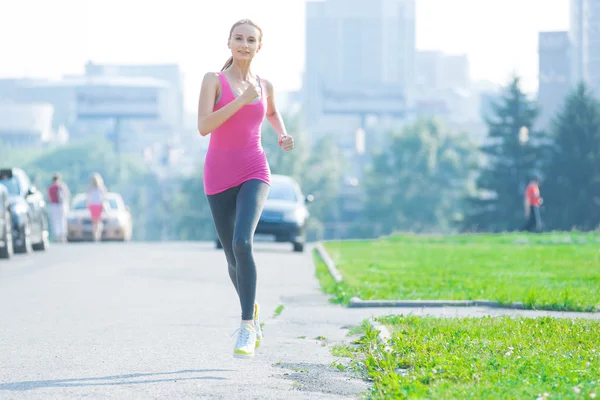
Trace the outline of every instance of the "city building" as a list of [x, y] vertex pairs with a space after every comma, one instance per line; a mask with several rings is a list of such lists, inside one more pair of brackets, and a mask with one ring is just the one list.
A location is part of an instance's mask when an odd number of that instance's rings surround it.
[[54, 107], [50, 104], [36, 103], [38, 104], [29, 104], [7, 103], [0, 103], [0, 145], [12, 148], [40, 148], [52, 142], [55, 137], [55, 132], [52, 128], [52, 124], [54, 112]]
[[303, 86], [303, 112], [306, 126], [312, 137], [333, 134], [348, 142], [345, 146], [351, 149], [353, 136], [346, 133], [368, 128], [368, 117], [403, 119], [410, 104], [410, 97], [415, 75], [415, 0], [375, 0], [367, 2], [360, 0], [325, 0], [307, 2], [306, 27], [306, 63]]
[[147, 78], [156, 80], [166, 82], [168, 89], [168, 93], [164, 95], [168, 100], [163, 106], [163, 115], [169, 116], [166, 120], [176, 129], [180, 129], [184, 121], [184, 93], [183, 74], [179, 65], [175, 64], [100, 64], [89, 61], [85, 67], [85, 75], [89, 77], [107, 77]]
[[600, 97], [600, 0], [571, 0], [571, 4], [570, 15], [571, 13], [569, 36], [572, 50], [571, 65], [571, 77], [572, 85], [576, 84], [581, 81], [587, 83]]
[[565, 31], [563, 32], [558, 31], [554, 32], [540, 32], [538, 44], [539, 59], [538, 90], [538, 102], [540, 109], [540, 114], [538, 120], [538, 127], [542, 129], [547, 130], [551, 128], [551, 122], [560, 110], [571, 87], [571, 69], [572, 65], [570, 55], [571, 45], [570, 47], [569, 33]]

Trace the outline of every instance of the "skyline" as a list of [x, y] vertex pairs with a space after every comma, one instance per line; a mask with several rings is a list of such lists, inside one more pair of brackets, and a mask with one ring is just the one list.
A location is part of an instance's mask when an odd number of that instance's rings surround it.
[[[29, 77], [57, 79], [64, 75], [81, 74], [87, 62], [114, 64], [176, 63], [180, 65], [184, 75], [185, 109], [195, 112], [200, 85], [204, 72], [219, 70], [229, 55], [226, 42], [231, 24], [240, 18], [251, 18], [260, 24], [264, 32], [263, 50], [258, 54], [253, 70], [271, 80], [279, 92], [300, 89], [305, 57], [305, 0], [256, 0], [250, 4], [244, 0], [231, 0], [224, 4], [191, 4], [185, 0], [175, 0], [150, 4], [137, 0], [120, 3], [115, 0], [99, 1], [56, 0], [52, 2], [37, 0], [24, 0], [3, 6], [7, 9], [0, 18], [0, 36], [5, 37], [19, 37], [18, 41], [2, 43], [3, 61], [0, 65], [0, 77]], [[475, 0], [417, 0], [416, 46], [418, 51], [438, 50], [450, 54], [468, 54], [472, 80], [486, 80], [499, 84], [506, 83], [513, 71], [522, 76], [525, 90], [531, 92], [537, 89], [537, 51], [538, 31], [569, 30], [569, 0], [503, 0], [482, 2]]]

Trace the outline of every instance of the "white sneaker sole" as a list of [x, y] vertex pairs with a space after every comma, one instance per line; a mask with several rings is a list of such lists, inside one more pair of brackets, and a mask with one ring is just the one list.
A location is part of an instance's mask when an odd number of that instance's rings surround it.
[[254, 354], [242, 354], [234, 353], [234, 358], [243, 359], [250, 359], [254, 358]]

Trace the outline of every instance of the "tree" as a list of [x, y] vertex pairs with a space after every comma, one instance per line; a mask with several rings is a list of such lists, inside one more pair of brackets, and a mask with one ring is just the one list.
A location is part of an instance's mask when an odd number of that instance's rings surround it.
[[133, 156], [124, 155], [118, 156], [109, 142], [103, 139], [99, 139], [86, 142], [48, 150], [29, 160], [23, 167], [32, 178], [36, 185], [42, 190], [51, 182], [52, 175], [57, 172], [61, 174], [63, 181], [68, 185], [73, 196], [86, 190], [89, 186], [89, 179], [92, 173], [98, 172], [102, 175], [108, 190], [120, 193], [131, 210], [134, 228], [134, 239], [149, 240], [159, 240], [165, 218], [161, 202], [157, 201], [161, 196], [157, 178], [143, 162], [142, 160]]
[[543, 159], [543, 150], [547, 139], [543, 132], [534, 131], [532, 128], [538, 115], [538, 106], [521, 91], [519, 78], [515, 77], [505, 90], [503, 96], [493, 107], [493, 115], [485, 117], [488, 128], [488, 137], [481, 149], [485, 158], [476, 182], [476, 192], [466, 199], [464, 212], [465, 217], [461, 224], [463, 229], [469, 231], [508, 231], [520, 228], [524, 221], [523, 195], [530, 176], [539, 172]]
[[567, 98], [564, 107], [555, 119], [553, 126], [553, 145], [545, 175], [546, 179], [541, 186], [543, 193], [546, 222], [551, 228], [565, 230], [576, 228], [582, 230], [592, 230], [600, 227], [600, 103], [595, 99], [593, 94], [584, 84], [580, 84]]
[[200, 167], [197, 173], [182, 182], [181, 189], [178, 194], [173, 200], [171, 206], [173, 213], [173, 217], [176, 221], [176, 231], [178, 239], [183, 240], [214, 240], [216, 237], [216, 232], [210, 209], [203, 185], [203, 167]]
[[389, 148], [375, 155], [368, 171], [365, 186], [366, 204], [363, 225], [371, 228], [371, 235], [389, 234], [397, 230], [407, 230], [420, 232], [445, 231], [451, 229], [452, 221], [457, 218], [460, 211], [460, 202], [465, 192], [475, 164], [475, 148], [465, 134], [450, 134], [439, 122], [432, 120], [421, 120], [399, 133], [389, 134]]
[[311, 216], [309, 238], [314, 239], [320, 239], [324, 237], [327, 225], [337, 222], [340, 217], [340, 209], [339, 202], [345, 167], [345, 159], [339, 147], [331, 135], [325, 135], [316, 141], [312, 147], [310, 157], [304, 167], [302, 173], [301, 181], [304, 193], [314, 195], [314, 200], [310, 207]]
[[325, 224], [336, 219], [337, 205], [342, 178], [343, 164], [343, 157], [331, 135], [326, 135], [313, 144], [307, 134], [302, 128], [298, 115], [284, 115], [283, 117], [288, 133], [294, 137], [295, 148], [291, 151], [284, 152], [278, 144], [277, 135], [268, 123], [263, 124], [262, 143], [269, 162], [272, 173], [291, 176], [298, 181], [305, 195], [312, 194], [315, 200], [310, 206], [310, 217], [307, 236], [310, 240], [322, 237]]

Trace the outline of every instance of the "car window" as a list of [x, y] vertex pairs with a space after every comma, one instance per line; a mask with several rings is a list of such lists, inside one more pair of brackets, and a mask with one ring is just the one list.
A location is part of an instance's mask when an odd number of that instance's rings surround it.
[[[87, 209], [87, 205], [85, 197], [81, 197], [74, 200], [73, 204], [71, 208], [74, 210], [78, 210]], [[117, 199], [113, 198], [109, 198], [105, 201], [104, 205], [104, 209], [107, 210], [107, 209], [118, 210], [120, 209]]]
[[106, 203], [107, 203], [110, 208], [114, 210], [118, 210], [120, 208], [118, 203], [116, 199], [114, 198], [109, 198]]
[[16, 175], [20, 182], [20, 184], [22, 191], [27, 191], [32, 186], [29, 178], [26, 174], [21, 171], [17, 170]]
[[268, 199], [273, 200], [293, 201], [293, 202], [297, 201], [297, 194], [294, 186], [290, 184], [281, 182], [272, 182], [272, 184], [269, 192]]
[[9, 193], [9, 195], [14, 196], [19, 196], [20, 194], [20, 187], [19, 182], [16, 177], [14, 175], [10, 178], [4, 178], [0, 177], [0, 184], [1, 184], [6, 187]]
[[79, 210], [88, 208], [86, 203], [85, 198], [79, 198], [74, 200], [71, 208], [74, 210]]

